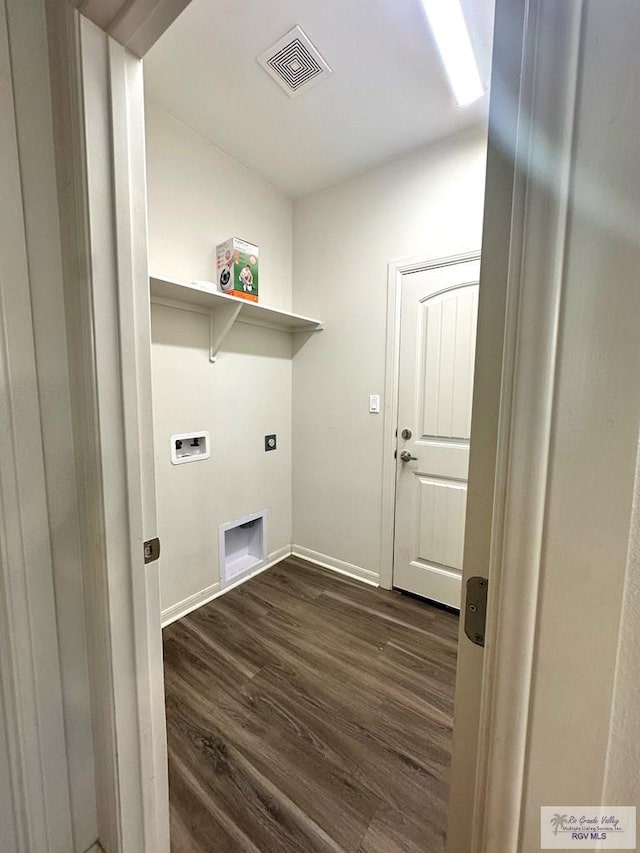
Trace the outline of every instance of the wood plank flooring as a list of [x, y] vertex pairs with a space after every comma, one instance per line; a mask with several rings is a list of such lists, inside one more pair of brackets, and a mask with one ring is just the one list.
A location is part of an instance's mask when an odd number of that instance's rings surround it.
[[171, 812], [172, 853], [443, 853], [444, 847], [458, 623], [457, 616], [412, 598], [370, 587], [292, 557], [164, 629], [164, 645]]

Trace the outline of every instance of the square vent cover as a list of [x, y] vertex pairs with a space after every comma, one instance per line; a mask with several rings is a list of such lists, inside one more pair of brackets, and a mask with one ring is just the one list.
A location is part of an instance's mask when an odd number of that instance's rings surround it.
[[269, 74], [290, 97], [295, 97], [308, 90], [318, 82], [332, 74], [331, 69], [300, 27], [296, 26], [275, 44], [258, 57], [258, 61]]

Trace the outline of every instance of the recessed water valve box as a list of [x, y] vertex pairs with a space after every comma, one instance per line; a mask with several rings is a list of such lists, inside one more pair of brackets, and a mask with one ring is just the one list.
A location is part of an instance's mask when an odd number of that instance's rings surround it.
[[201, 461], [209, 458], [211, 454], [211, 449], [210, 436], [208, 431], [200, 431], [189, 433], [172, 435], [170, 441], [171, 460], [172, 464], [176, 465], [190, 462]]

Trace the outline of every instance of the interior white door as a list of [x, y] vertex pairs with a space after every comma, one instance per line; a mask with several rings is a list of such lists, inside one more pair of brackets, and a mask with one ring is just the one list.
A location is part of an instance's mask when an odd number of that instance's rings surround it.
[[393, 586], [454, 607], [460, 608], [463, 553], [478, 300], [479, 259], [408, 273], [402, 279], [400, 340], [395, 533]]

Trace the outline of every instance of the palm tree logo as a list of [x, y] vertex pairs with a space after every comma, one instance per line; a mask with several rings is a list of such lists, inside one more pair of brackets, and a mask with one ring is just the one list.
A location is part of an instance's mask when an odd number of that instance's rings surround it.
[[568, 815], [559, 815], [557, 812], [550, 820], [550, 822], [554, 828], [554, 835], [558, 835], [558, 830], [564, 826], [564, 822], [568, 819]]

